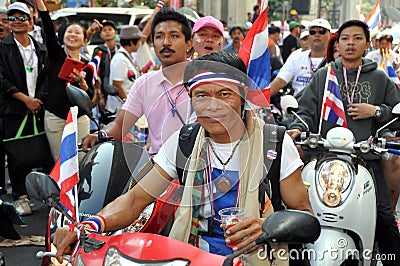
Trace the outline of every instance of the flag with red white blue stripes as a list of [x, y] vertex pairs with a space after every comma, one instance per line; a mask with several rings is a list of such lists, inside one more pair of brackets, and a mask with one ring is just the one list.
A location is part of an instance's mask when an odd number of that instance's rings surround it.
[[253, 104], [258, 107], [269, 107], [270, 93], [269, 87], [270, 79], [270, 58], [267, 45], [268, 43], [268, 18], [267, 14], [268, 10], [268, 0], [262, 0], [260, 8], [261, 11], [259, 16], [253, 24], [242, 44], [242, 46], [238, 54], [245, 64], [247, 68], [247, 75], [255, 82], [254, 86], [249, 86], [248, 94], [246, 98]]
[[92, 85], [94, 86], [97, 80], [98, 76], [98, 71], [102, 56], [102, 51], [98, 51], [98, 52], [94, 58], [84, 67], [92, 70], [93, 76], [92, 81]]
[[60, 148], [60, 153], [56, 163], [50, 174], [50, 175], [57, 183], [60, 189], [60, 202], [74, 219], [77, 220], [77, 197], [76, 186], [79, 181], [79, 167], [77, 143], [77, 119], [78, 107], [75, 106], [70, 108], [62, 136]]
[[370, 31], [379, 31], [381, 28], [381, 13], [380, 0], [377, 0], [375, 5], [369, 14], [365, 17], [361, 14], [361, 11], [359, 11], [359, 20], [363, 21], [364, 22], [368, 25]]
[[[321, 113], [321, 117], [322, 119], [332, 123], [337, 124], [341, 126], [346, 128], [348, 127], [343, 103], [342, 100], [340, 88], [338, 83], [337, 78], [330, 64], [329, 63], [328, 68], [327, 75], [324, 92], [322, 108]], [[319, 126], [321, 127], [322, 122]]]

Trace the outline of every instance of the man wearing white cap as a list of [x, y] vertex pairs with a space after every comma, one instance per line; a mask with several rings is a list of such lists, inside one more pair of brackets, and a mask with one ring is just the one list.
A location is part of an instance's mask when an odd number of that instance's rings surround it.
[[270, 85], [271, 96], [276, 94], [279, 90], [285, 86], [290, 82], [292, 82], [292, 86], [294, 90], [294, 96], [299, 94], [310, 80], [316, 71], [321, 67], [325, 66], [326, 62], [325, 61], [327, 46], [330, 36], [331, 25], [324, 19], [316, 19], [311, 22], [309, 28], [310, 50], [304, 51], [303, 52], [290, 55], [277, 76]]
[[224, 37], [223, 38], [224, 28], [222, 22], [211, 16], [206, 16], [201, 18], [195, 23], [192, 31], [193, 33], [193, 47], [195, 52], [194, 57], [201, 56], [210, 53], [214, 51], [218, 51], [222, 50], [223, 45]]
[[[36, 121], [39, 132], [43, 131], [44, 111], [42, 107], [47, 97], [48, 91], [48, 86], [47, 49], [28, 34], [29, 30], [32, 26], [33, 22], [29, 9], [26, 4], [19, 2], [15, 2], [9, 6], [6, 13], [8, 17], [9, 25], [12, 32], [1, 41], [0, 46], [0, 69], [2, 80], [2, 84], [0, 88], [0, 106], [2, 106], [2, 119], [4, 134], [4, 139], [14, 138], [19, 128], [27, 114], [26, 126], [22, 135], [29, 135], [34, 133], [32, 126], [34, 120]], [[25, 176], [33, 170], [28, 165], [22, 165], [21, 161], [14, 160], [9, 153], [8, 170], [12, 188], [12, 195], [14, 199], [16, 209], [20, 215], [28, 215], [32, 213], [29, 202], [25, 185]], [[43, 167], [47, 170], [51, 169], [53, 162], [50, 161], [35, 167]], [[18, 144], [24, 146], [24, 143]]]

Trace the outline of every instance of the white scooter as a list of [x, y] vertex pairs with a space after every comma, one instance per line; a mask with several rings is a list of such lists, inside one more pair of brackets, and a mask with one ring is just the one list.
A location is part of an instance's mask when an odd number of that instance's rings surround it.
[[[378, 132], [398, 119], [400, 112], [400, 103], [393, 108], [392, 114], [396, 117], [386, 125], [379, 129], [376, 136], [368, 141], [356, 142], [352, 132], [348, 129], [341, 127], [335, 127], [328, 131], [325, 140], [320, 135], [307, 132], [302, 132], [301, 141], [296, 143], [316, 155], [310, 162], [305, 165], [302, 171], [302, 178], [305, 185], [309, 188], [308, 193], [314, 213], [321, 225], [322, 230], [319, 239], [312, 244], [307, 244], [307, 255], [312, 265], [374, 265], [376, 261], [375, 229], [377, 212], [375, 187], [373, 178], [365, 167], [362, 159], [356, 155], [356, 151], [363, 153], [372, 153], [379, 156], [388, 153], [399, 154], [399, 144], [386, 142], [385, 138], [378, 138]], [[292, 113], [308, 127], [295, 112], [298, 107], [297, 101], [291, 96], [283, 96], [281, 102], [282, 108], [288, 113]]]

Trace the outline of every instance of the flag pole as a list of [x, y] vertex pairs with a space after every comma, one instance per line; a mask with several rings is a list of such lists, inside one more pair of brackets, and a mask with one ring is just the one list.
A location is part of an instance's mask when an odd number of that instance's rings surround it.
[[328, 86], [330, 72], [331, 70], [331, 63], [329, 63], [328, 66], [326, 78], [324, 90], [322, 106], [321, 107], [320, 118], [319, 125], [318, 134], [321, 134], [322, 125], [322, 121], [325, 103], [326, 101], [326, 94]]

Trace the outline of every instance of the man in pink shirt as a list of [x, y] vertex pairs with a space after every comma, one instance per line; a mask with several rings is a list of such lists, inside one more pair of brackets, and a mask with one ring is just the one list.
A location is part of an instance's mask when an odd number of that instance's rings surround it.
[[[151, 144], [149, 152], [153, 154], [157, 153], [164, 141], [174, 132], [187, 122], [190, 116], [191, 109], [188, 95], [184, 91], [184, 87], [182, 82], [184, 70], [186, 66], [186, 54], [192, 48], [191, 29], [186, 17], [172, 9], [164, 8], [155, 15], [152, 25], [152, 35], [156, 54], [162, 64], [162, 69], [144, 75], [137, 79], [129, 93], [126, 101], [119, 112], [115, 120], [104, 127], [101, 131], [102, 134], [112, 136], [117, 140], [121, 140], [129, 131], [139, 118], [144, 114], [147, 117]], [[94, 146], [95, 142], [97, 138], [97, 134], [89, 134], [82, 141], [83, 150], [86, 151], [88, 147]]]

